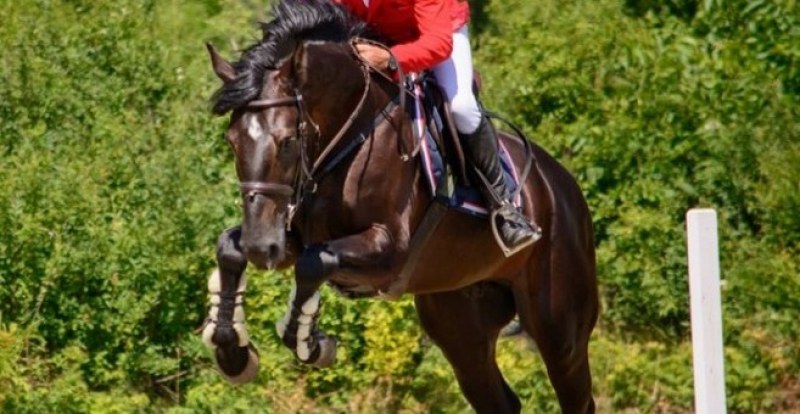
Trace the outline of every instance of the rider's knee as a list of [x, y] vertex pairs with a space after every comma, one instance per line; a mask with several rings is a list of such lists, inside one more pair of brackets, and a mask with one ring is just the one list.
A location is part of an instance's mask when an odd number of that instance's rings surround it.
[[481, 119], [481, 113], [476, 99], [472, 93], [464, 93], [462, 94], [457, 94], [450, 103], [454, 121], [459, 132], [466, 134], [474, 132], [479, 126]]

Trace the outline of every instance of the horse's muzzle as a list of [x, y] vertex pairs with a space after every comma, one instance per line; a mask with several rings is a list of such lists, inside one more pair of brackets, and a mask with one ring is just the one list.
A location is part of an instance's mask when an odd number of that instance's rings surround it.
[[242, 247], [248, 261], [260, 269], [269, 269], [273, 268], [285, 258], [285, 251], [283, 246], [276, 242], [267, 242], [265, 243], [259, 243], [249, 246], [243, 243]]
[[285, 259], [285, 243], [286, 239], [285, 228], [285, 212], [277, 212], [275, 206], [265, 200], [258, 200], [266, 197], [255, 197], [258, 201], [254, 202], [245, 201], [244, 212], [244, 219], [242, 225], [242, 232], [241, 247], [248, 261], [260, 269], [273, 268]]

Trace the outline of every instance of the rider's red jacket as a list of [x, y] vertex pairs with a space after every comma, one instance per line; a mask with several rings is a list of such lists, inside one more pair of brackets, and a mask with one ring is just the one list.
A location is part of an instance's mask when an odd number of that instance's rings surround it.
[[344, 5], [355, 15], [369, 24], [375, 31], [393, 41], [394, 45], [391, 50], [404, 72], [414, 72], [430, 68], [451, 56], [453, 32], [469, 21], [469, 9], [467, 1], [455, 0], [369, 0], [369, 8], [365, 5], [364, 0], [333, 0]]

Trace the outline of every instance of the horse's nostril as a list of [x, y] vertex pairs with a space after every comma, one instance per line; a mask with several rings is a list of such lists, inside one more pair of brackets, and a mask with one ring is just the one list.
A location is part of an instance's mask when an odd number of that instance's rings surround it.
[[279, 245], [275, 243], [268, 244], [267, 253], [270, 261], [277, 261], [280, 255], [280, 249]]
[[260, 268], [275, 266], [283, 259], [283, 249], [279, 243], [261, 243], [256, 245], [242, 246], [248, 261]]

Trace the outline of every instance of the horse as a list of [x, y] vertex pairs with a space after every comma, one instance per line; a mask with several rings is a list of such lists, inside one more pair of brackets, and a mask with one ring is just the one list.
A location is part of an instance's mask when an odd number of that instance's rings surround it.
[[264, 38], [243, 51], [240, 60], [230, 63], [207, 43], [212, 68], [223, 84], [211, 99], [215, 114], [231, 114], [225, 136], [233, 151], [243, 201], [242, 224], [222, 232], [216, 249], [217, 270], [210, 276], [211, 310], [202, 331], [203, 340], [212, 347], [219, 372], [231, 383], [246, 383], [256, 376], [260, 357], [245, 328], [243, 301], [248, 263], [262, 269], [294, 268], [294, 283], [287, 313], [276, 325], [280, 338], [301, 362], [324, 369], [335, 361], [336, 340], [319, 329], [321, 286], [326, 283], [346, 296], [390, 298], [413, 294], [420, 325], [449, 361], [464, 397], [478, 413], [512, 413], [521, 411], [521, 402], [506, 382], [495, 361], [497, 335], [516, 315], [523, 330], [534, 339], [563, 413], [595, 412], [587, 345], [599, 313], [592, 221], [587, 203], [572, 175], [541, 147], [500, 131], [498, 136], [518, 168], [524, 164], [530, 147], [535, 161], [521, 191], [524, 213], [542, 227], [542, 239], [508, 258], [495, 243], [488, 220], [445, 209], [427, 192], [414, 157], [415, 138], [403, 102], [403, 85], [370, 69], [354, 50], [352, 41], [363, 34], [364, 25], [329, 0], [282, 1], [273, 6], [273, 19], [261, 25]]

